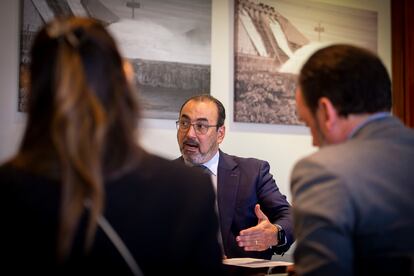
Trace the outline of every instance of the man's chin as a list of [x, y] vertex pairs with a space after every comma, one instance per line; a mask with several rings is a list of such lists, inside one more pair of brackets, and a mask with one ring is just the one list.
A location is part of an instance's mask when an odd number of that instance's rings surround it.
[[199, 164], [199, 162], [196, 162], [200, 159], [199, 155], [193, 152], [188, 153], [190, 152], [183, 151], [182, 154], [183, 157], [185, 161], [190, 163], [193, 164]]

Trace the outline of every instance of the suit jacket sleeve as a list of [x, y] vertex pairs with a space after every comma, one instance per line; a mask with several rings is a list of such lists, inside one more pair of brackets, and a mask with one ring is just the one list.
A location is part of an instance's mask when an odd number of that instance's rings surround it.
[[343, 179], [339, 176], [327, 170], [324, 166], [308, 158], [298, 163], [295, 167], [292, 173], [292, 186], [294, 226], [297, 244], [294, 255], [295, 261], [295, 267], [298, 275], [352, 275], [353, 271], [353, 265], [352, 228], [353, 214], [348, 192]]
[[274, 224], [279, 224], [285, 231], [287, 240], [287, 244], [283, 246], [278, 246], [272, 247], [273, 252], [279, 254], [283, 253], [288, 250], [290, 246], [294, 241], [293, 232], [291, 210], [291, 206], [287, 201], [285, 196], [281, 193], [272, 175], [269, 171], [270, 167], [269, 163], [265, 161], [262, 161], [260, 167], [260, 174], [258, 184], [258, 192], [259, 202], [263, 211], [268, 217], [270, 221]]

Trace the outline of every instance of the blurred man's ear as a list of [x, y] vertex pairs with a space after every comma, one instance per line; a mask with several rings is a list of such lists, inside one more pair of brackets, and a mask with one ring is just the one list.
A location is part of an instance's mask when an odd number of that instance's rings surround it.
[[320, 126], [321, 126], [321, 130], [326, 133], [330, 133], [333, 129], [335, 126], [336, 121], [337, 123], [338, 116], [337, 112], [334, 106], [331, 101], [327, 98], [323, 97], [319, 99], [318, 104], [318, 109], [316, 113], [316, 115], [319, 120]]
[[220, 127], [219, 127], [217, 131], [218, 132], [218, 136], [217, 141], [219, 145], [224, 139], [225, 135], [225, 125], [224, 125]]

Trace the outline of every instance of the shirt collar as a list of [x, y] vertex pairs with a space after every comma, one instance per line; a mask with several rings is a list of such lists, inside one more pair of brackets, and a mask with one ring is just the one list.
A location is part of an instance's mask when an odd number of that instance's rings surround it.
[[377, 120], [392, 116], [391, 115], [390, 112], [379, 112], [370, 116], [365, 120], [358, 125], [352, 130], [348, 136], [348, 139], [352, 138], [358, 131], [371, 122]]
[[217, 176], [218, 165], [219, 159], [219, 151], [217, 151], [215, 155], [208, 161], [202, 164], [203, 165], [207, 167], [212, 173], [213, 175]]

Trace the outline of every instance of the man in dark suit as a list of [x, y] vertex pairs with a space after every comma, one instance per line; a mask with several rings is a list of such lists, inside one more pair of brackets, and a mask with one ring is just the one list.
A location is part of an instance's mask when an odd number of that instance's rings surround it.
[[184, 162], [190, 166], [198, 166], [203, 165], [211, 175], [217, 194], [217, 203], [220, 227], [219, 239], [222, 243], [223, 253], [227, 258], [240, 257], [249, 257], [270, 259], [274, 253], [281, 254], [288, 250], [293, 241], [290, 206], [285, 196], [281, 194], [272, 176], [269, 172], [270, 168], [268, 162], [252, 158], [243, 158], [226, 154], [219, 149], [219, 144], [223, 141], [225, 134], [225, 110], [221, 102], [209, 95], [198, 95], [189, 99], [182, 105], [177, 123], [177, 138], [182, 155], [176, 162]]
[[299, 88], [296, 93], [298, 114], [311, 130], [314, 145], [321, 147], [317, 152], [299, 161], [292, 172], [292, 187], [295, 232], [297, 240], [297, 244], [294, 256], [297, 275], [414, 275], [414, 184], [414, 131], [406, 127], [396, 118], [391, 115], [391, 82], [385, 67], [376, 55], [366, 50], [348, 45], [333, 45], [318, 51], [311, 56], [302, 69], [299, 78]]

